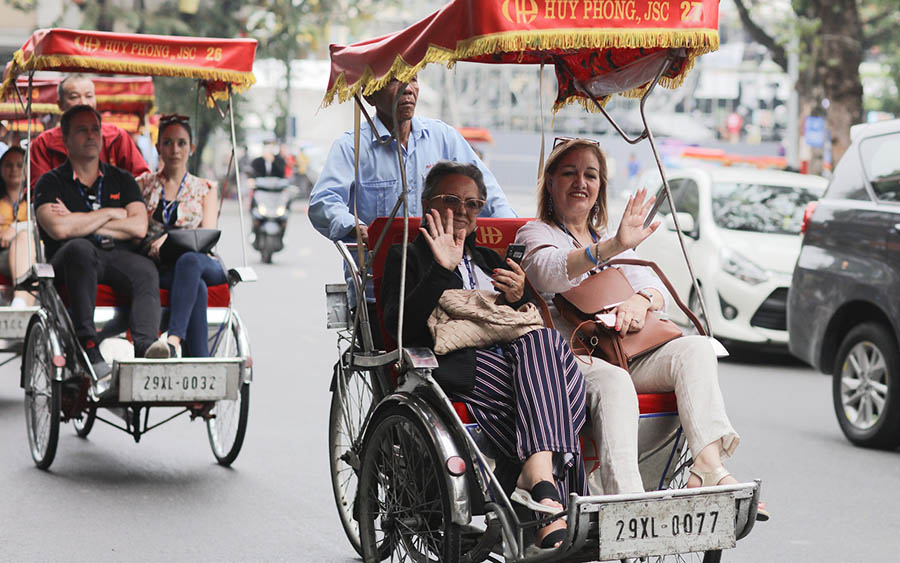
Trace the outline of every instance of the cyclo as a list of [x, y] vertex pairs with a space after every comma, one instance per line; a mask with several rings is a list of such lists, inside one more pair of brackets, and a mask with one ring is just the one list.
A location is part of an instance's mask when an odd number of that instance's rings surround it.
[[[375, 349], [372, 334], [382, 326], [360, 305], [352, 314], [346, 303], [346, 284], [327, 284], [326, 289], [328, 326], [338, 330], [339, 359], [334, 368], [329, 429], [329, 451], [335, 500], [348, 539], [365, 560], [478, 561], [500, 557], [517, 561], [573, 561], [629, 559], [719, 561], [723, 552], [752, 531], [758, 506], [761, 481], [693, 489], [684, 489], [692, 459], [678, 421], [674, 393], [640, 395], [640, 464], [646, 492], [638, 494], [570, 496], [566, 512], [568, 535], [559, 547], [544, 550], [529, 546], [524, 532], [538, 523], [520, 520], [496, 471], [490, 445], [463, 405], [451, 402], [430, 374], [439, 362], [429, 349], [405, 348], [400, 340], [394, 349]], [[613, 10], [601, 20], [608, 27], [598, 28], [593, 18], [551, 19], [549, 2], [515, 3], [457, 0], [405, 30], [348, 46], [331, 47], [332, 70], [325, 102], [356, 100], [358, 141], [360, 114], [372, 123], [360, 100], [395, 79], [406, 83], [428, 62], [469, 62], [554, 65], [559, 85], [556, 107], [574, 101], [604, 114], [629, 144], [649, 140], [662, 177], [666, 177], [646, 118], [642, 134], [630, 139], [602, 107], [615, 93], [639, 98], [642, 118], [645, 101], [657, 84], [677, 88], [697, 57], [718, 47], [716, 0], [688, 3], [687, 9], [648, 11], [650, 1], [635, 1], [637, 14], [654, 14], [653, 20], [630, 21], [630, 11]], [[388, 247], [399, 242], [404, 250], [418, 228], [418, 219], [408, 217], [406, 180], [400, 143], [396, 143], [402, 189], [391, 214], [368, 225], [368, 246], [335, 242], [357, 296], [362, 296], [370, 280], [377, 296]], [[478, 242], [502, 253], [526, 219], [478, 219]], [[599, 468], [589, 436], [582, 443], [588, 473]], [[710, 332], [692, 314], [698, 333]], [[376, 142], [395, 142], [399, 128], [395, 116], [393, 138]], [[665, 200], [673, 203], [668, 183], [664, 180]], [[708, 516], [705, 528], [699, 518]]]
[[[112, 364], [112, 387], [110, 393], [99, 393], [95, 387], [96, 375], [74, 333], [63, 288], [55, 285], [53, 267], [45, 262], [42, 246], [35, 244], [36, 263], [15, 285], [36, 295], [40, 306], [30, 317], [26, 330], [20, 381], [25, 393], [26, 428], [32, 457], [38, 468], [47, 469], [55, 458], [61, 422], [72, 422], [78, 436], [87, 438], [97, 419], [130, 434], [138, 442], [142, 434], [183, 414], [205, 420], [212, 452], [220, 464], [229, 466], [241, 449], [247, 426], [252, 365], [248, 336], [230, 295], [240, 281], [255, 281], [255, 273], [246, 266], [246, 248], [242, 267], [229, 269], [227, 284], [208, 287], [208, 317], [211, 358], [183, 358], [160, 360], [115, 358]], [[233, 93], [247, 89], [255, 81], [252, 71], [256, 40], [176, 37], [60, 29], [36, 30], [7, 67], [0, 90], [0, 97], [17, 96], [27, 118], [31, 118], [35, 71], [84, 72], [115, 72], [134, 75], [188, 77], [198, 79], [198, 100], [202, 97], [225, 118], [226, 114], [216, 100], [227, 100], [227, 114], [231, 122], [231, 137], [234, 142]], [[99, 285], [94, 319], [101, 339], [125, 333], [129, 313], [126, 300], [107, 286]], [[176, 407], [179, 412], [151, 424], [148, 413], [152, 407]], [[29, 229], [38, 241], [30, 190], [26, 190]], [[24, 94], [16, 86], [16, 78], [23, 73], [26, 79]], [[109, 420], [97, 413], [102, 408], [122, 421]], [[168, 307], [168, 291], [160, 290], [163, 307]], [[233, 158], [238, 185], [237, 192], [241, 204], [240, 176]], [[27, 185], [31, 185], [30, 166], [26, 162]], [[26, 134], [30, 146], [31, 128]]]

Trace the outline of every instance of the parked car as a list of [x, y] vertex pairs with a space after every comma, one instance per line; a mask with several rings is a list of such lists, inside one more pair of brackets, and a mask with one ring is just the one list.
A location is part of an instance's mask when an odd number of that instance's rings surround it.
[[[681, 169], [671, 172], [669, 180], [680, 226], [685, 235], [685, 244], [700, 286], [713, 334], [723, 342], [749, 344], [787, 351], [786, 303], [791, 274], [800, 248], [800, 229], [805, 206], [823, 195], [827, 181], [822, 177], [752, 168], [710, 167]], [[640, 246], [640, 255], [659, 264], [681, 297], [687, 301], [691, 310], [700, 316], [701, 308], [682, 255], [671, 211], [667, 201], [659, 207], [663, 226]], [[677, 308], [669, 307], [674, 321], [687, 325], [689, 320]]]
[[851, 127], [851, 145], [840, 160], [824, 197], [806, 212], [802, 248], [794, 271], [788, 306], [791, 352], [824, 373], [833, 375], [833, 403], [840, 427], [851, 442], [867, 447], [893, 447], [900, 444], [900, 337], [900, 166], [900, 120]]

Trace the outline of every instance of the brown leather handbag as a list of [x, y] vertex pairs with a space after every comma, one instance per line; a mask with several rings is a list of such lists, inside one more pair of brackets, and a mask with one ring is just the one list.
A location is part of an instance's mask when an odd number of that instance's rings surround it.
[[[658, 348], [683, 334], [679, 327], [669, 320], [660, 318], [657, 314], [648, 310], [644, 325], [640, 331], [628, 333], [623, 337], [612, 327], [598, 321], [596, 315], [611, 310], [616, 305], [634, 295], [634, 290], [619, 268], [609, 267], [589, 277], [577, 287], [555, 296], [553, 301], [563, 318], [576, 327], [572, 334], [571, 345], [576, 354], [592, 355], [627, 370], [631, 361]], [[681, 301], [667, 279], [655, 263], [632, 259], [619, 259], [608, 262], [610, 266], [622, 264], [645, 266], [652, 268], [667, 288], [680, 308], [685, 312], [701, 334], [705, 334], [698, 319]]]

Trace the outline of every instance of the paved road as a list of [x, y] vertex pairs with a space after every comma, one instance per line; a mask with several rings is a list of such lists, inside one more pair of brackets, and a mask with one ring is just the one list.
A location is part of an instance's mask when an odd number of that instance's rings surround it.
[[[344, 562], [356, 560], [337, 520], [330, 491], [326, 446], [329, 371], [335, 359], [333, 335], [324, 329], [324, 283], [339, 281], [338, 261], [328, 242], [314, 233], [302, 213], [295, 213], [289, 226], [288, 249], [269, 267], [250, 256], [261, 281], [239, 288], [235, 299], [250, 331], [255, 363], [249, 427], [244, 449], [231, 470], [215, 466], [202, 423], [179, 419], [148, 434], [136, 445], [129, 436], [99, 424], [87, 441], [76, 438], [70, 425], [63, 426], [57, 459], [49, 473], [33, 468], [25, 438], [21, 392], [17, 385], [17, 361], [0, 371], [0, 561], [111, 561], [270, 560]], [[721, 380], [732, 419], [743, 440], [729, 468], [740, 478], [761, 478], [773, 521], [761, 525], [725, 557], [727, 561], [831, 561], [895, 560], [898, 544], [894, 524], [900, 489], [897, 453], [855, 449], [842, 438], [831, 410], [829, 379], [789, 360], [746, 358], [721, 364]], [[227, 206], [223, 246], [231, 264], [240, 261], [235, 208]]]

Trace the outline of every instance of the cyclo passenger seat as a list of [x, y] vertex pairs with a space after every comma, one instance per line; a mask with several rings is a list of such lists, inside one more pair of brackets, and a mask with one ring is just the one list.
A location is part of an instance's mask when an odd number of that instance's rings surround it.
[[[396, 342], [384, 328], [382, 306], [380, 299], [380, 291], [388, 249], [393, 245], [402, 242], [403, 226], [403, 218], [395, 218], [389, 225], [386, 217], [379, 217], [372, 222], [368, 230], [368, 244], [374, 247], [384, 229], [388, 230], [384, 242], [374, 258], [372, 268], [373, 283], [378, 313], [378, 321], [377, 326], [381, 331], [386, 348], [390, 350], [396, 348]], [[478, 245], [490, 248], [505, 257], [507, 246], [514, 242], [519, 227], [534, 219], [522, 218], [479, 218], [476, 230], [476, 241]], [[656, 393], [638, 394], [639, 410], [642, 418], [673, 414], [678, 411], [674, 392], [667, 393]], [[476, 423], [463, 402], [454, 402], [453, 406], [463, 422], [467, 424]], [[410, 242], [419, 235], [420, 217], [410, 217], [408, 233]]]

